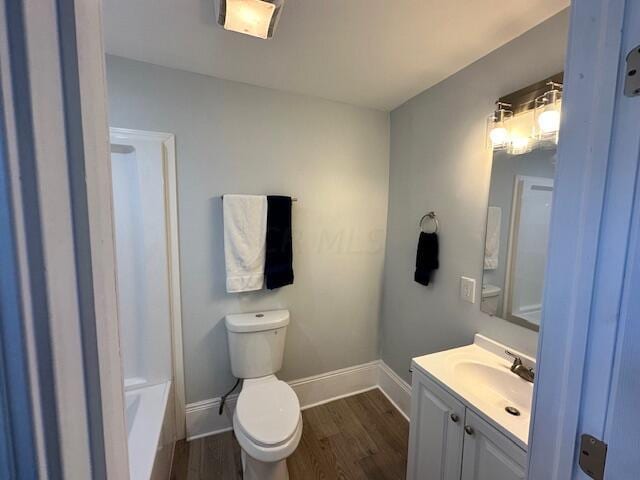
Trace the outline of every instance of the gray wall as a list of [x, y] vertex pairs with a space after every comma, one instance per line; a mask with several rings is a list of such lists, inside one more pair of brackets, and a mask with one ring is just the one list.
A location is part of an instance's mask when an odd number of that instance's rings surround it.
[[[378, 333], [388, 194], [389, 124], [387, 113], [227, 81], [115, 57], [107, 57], [107, 70], [111, 126], [169, 132], [176, 134], [182, 277], [183, 322], [187, 403], [218, 396], [234, 385], [229, 368], [226, 334], [223, 321], [225, 314], [287, 307], [292, 313], [281, 379], [295, 379], [380, 358]], [[278, 193], [295, 195], [300, 199], [293, 207], [295, 284], [276, 291], [228, 295], [225, 290], [221, 202], [222, 193]]]
[[[491, 152], [485, 148], [485, 120], [497, 98], [562, 70], [568, 29], [568, 12], [564, 11], [414, 98], [391, 113], [390, 190], [382, 314], [380, 331], [382, 359], [404, 378], [409, 379], [408, 368], [412, 357], [472, 342], [474, 333], [479, 332], [532, 354], [536, 351], [537, 334], [498, 318], [493, 318], [480, 312], [479, 307], [482, 270], [484, 233], [491, 164]], [[431, 287], [423, 287], [413, 281], [419, 218], [429, 210], [436, 210], [440, 220], [440, 268]], [[477, 280], [476, 304], [469, 304], [458, 298], [460, 275], [473, 277]]]

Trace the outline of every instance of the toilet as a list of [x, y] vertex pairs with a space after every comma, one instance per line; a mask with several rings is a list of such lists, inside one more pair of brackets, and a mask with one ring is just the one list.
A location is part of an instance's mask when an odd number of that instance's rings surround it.
[[274, 375], [282, 366], [286, 332], [290, 317], [288, 310], [275, 310], [253, 313], [227, 315], [225, 321], [227, 332], [232, 373], [235, 377], [243, 379], [243, 385], [237, 401], [233, 419], [233, 429], [242, 451], [243, 479], [248, 480], [284, 480], [289, 478], [286, 459], [298, 446], [302, 433], [302, 420], [299, 401], [293, 389]]
[[482, 311], [491, 315], [494, 316], [498, 315], [500, 296], [502, 292], [501, 288], [497, 286], [489, 284], [483, 284], [482, 288], [481, 301], [481, 307]]

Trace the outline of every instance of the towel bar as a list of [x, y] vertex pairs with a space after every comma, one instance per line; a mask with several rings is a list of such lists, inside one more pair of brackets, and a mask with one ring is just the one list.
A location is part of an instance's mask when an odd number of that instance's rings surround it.
[[[292, 202], [297, 202], [298, 200], [298, 198], [296, 197], [291, 197]], [[225, 195], [221, 195], [220, 199], [221, 197], [221, 199], [224, 198]]]
[[[439, 229], [439, 224], [437, 216], [435, 212], [431, 211], [426, 214], [420, 219], [419, 226], [420, 230], [423, 231], [423, 223], [426, 218], [428, 218], [434, 222], [434, 227], [435, 225], [434, 231], [430, 233], [438, 233]], [[427, 233], [429, 232], [424, 232]]]

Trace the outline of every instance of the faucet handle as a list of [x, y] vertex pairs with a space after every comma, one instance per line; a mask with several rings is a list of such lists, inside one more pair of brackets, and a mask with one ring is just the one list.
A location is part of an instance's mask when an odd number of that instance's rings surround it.
[[506, 354], [514, 359], [514, 365], [522, 365], [522, 361], [521, 357], [513, 353], [508, 350], [504, 350]]

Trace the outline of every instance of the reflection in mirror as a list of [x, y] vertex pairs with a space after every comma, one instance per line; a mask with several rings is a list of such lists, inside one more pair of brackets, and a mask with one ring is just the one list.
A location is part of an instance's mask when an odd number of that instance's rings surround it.
[[504, 150], [494, 151], [487, 217], [481, 307], [482, 311], [536, 330], [540, 324], [542, 297], [547, 250], [547, 244], [553, 189], [556, 154], [555, 146], [548, 145], [520, 155], [513, 155]]

